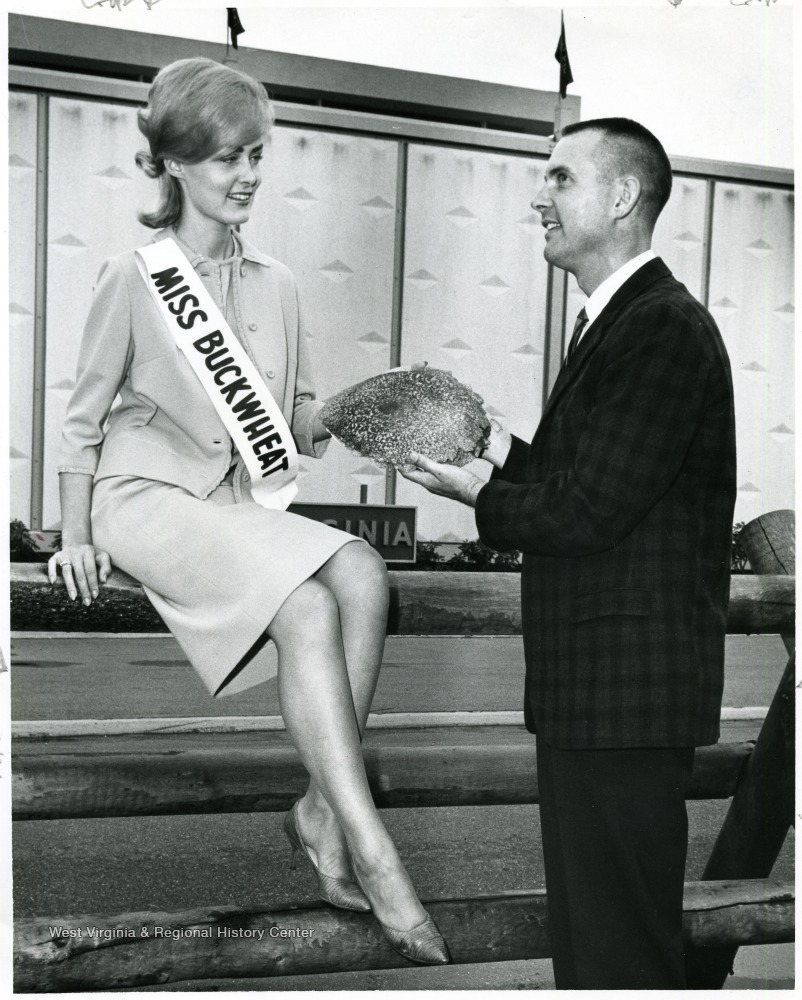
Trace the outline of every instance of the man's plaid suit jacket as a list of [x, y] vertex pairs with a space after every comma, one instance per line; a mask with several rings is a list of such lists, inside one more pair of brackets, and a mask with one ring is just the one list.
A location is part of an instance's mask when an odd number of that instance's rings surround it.
[[572, 749], [704, 745], [718, 741], [730, 569], [731, 534], [736, 485], [735, 426], [731, 371], [724, 343], [712, 318], [658, 258], [646, 263], [617, 291], [560, 372], [531, 445], [515, 438], [505, 465], [479, 493], [475, 512], [481, 540], [499, 550], [522, 549], [522, 608], [526, 669], [525, 714], [527, 728], [554, 746]]

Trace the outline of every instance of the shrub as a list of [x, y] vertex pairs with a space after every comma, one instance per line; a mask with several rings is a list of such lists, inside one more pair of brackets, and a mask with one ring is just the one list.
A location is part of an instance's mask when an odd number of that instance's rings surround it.
[[740, 534], [745, 525], [744, 521], [733, 524], [732, 536], [731, 568], [733, 572], [751, 572], [749, 561], [746, 553], [740, 541]]
[[459, 547], [458, 553], [445, 564], [445, 569], [460, 571], [487, 572], [516, 572], [521, 570], [520, 553], [516, 551], [508, 553], [498, 552], [487, 546], [479, 540], [463, 542]]
[[25, 524], [20, 519], [12, 519], [10, 525], [10, 557], [13, 562], [37, 562], [41, 560], [38, 544]]

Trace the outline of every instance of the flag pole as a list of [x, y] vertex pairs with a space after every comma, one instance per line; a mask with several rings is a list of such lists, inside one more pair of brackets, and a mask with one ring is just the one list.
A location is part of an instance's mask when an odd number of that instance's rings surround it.
[[559, 139], [563, 127], [570, 122], [565, 120], [571, 118], [563, 104], [568, 84], [573, 82], [565, 37], [564, 10], [561, 8], [561, 27], [559, 40], [555, 54], [555, 58], [560, 65], [560, 79], [557, 100], [554, 111], [553, 133], [550, 144], [550, 149], [553, 149]]

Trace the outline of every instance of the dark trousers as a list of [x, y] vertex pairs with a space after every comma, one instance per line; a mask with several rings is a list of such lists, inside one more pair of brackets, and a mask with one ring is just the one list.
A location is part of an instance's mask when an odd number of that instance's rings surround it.
[[557, 989], [685, 989], [682, 925], [683, 890], [688, 830], [684, 791], [693, 761], [693, 748], [659, 748], [597, 750], [565, 750], [552, 747], [537, 739], [537, 758], [541, 824], [554, 972]]

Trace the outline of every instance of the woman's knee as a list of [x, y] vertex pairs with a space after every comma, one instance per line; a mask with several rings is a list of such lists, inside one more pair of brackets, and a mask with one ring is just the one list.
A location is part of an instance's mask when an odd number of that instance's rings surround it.
[[388, 575], [385, 561], [378, 552], [364, 542], [348, 543], [336, 553], [331, 562], [330, 580], [335, 596], [341, 599], [350, 596], [358, 596], [361, 602], [373, 598], [381, 600], [386, 598], [388, 587]]
[[373, 583], [385, 584], [388, 577], [385, 561], [379, 552], [364, 542], [358, 542], [344, 546], [337, 554], [350, 564], [350, 571], [360, 579], [366, 579]]
[[284, 602], [268, 628], [268, 634], [279, 644], [284, 640], [296, 641], [335, 632], [339, 633], [340, 628], [338, 603], [330, 589], [323, 583], [311, 577], [294, 590]]

